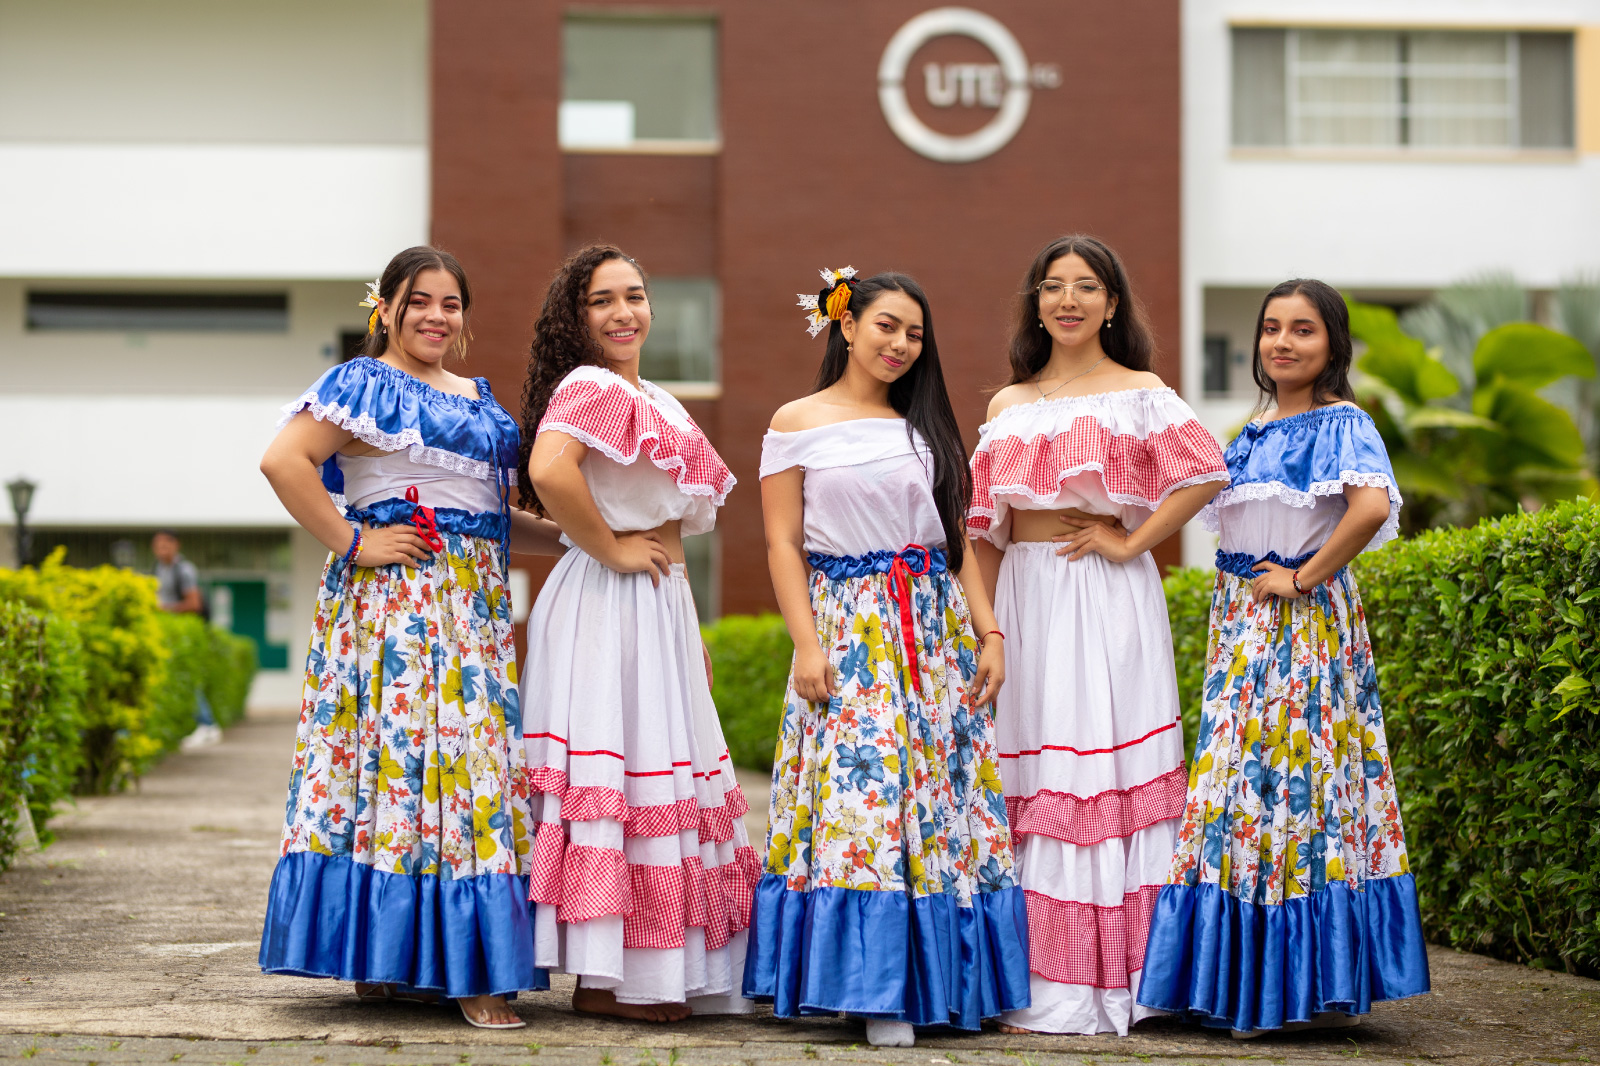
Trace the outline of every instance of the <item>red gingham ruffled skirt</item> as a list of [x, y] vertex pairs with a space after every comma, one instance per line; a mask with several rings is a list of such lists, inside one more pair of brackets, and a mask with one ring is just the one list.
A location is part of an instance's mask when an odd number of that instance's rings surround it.
[[749, 808], [735, 779], [705, 673], [696, 611], [682, 565], [655, 587], [647, 574], [619, 574], [574, 548], [554, 567], [529, 617], [527, 661], [521, 686], [525, 736], [536, 829], [530, 876], [538, 965], [579, 975], [582, 986], [609, 989], [624, 1003], [693, 1001], [698, 1014], [749, 1009], [738, 993], [754, 885], [761, 872], [740, 818]]

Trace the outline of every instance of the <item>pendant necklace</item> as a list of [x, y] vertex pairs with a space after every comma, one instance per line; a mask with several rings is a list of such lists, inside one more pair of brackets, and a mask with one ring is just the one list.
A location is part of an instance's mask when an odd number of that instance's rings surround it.
[[1040, 399], [1045, 399], [1068, 384], [1086, 375], [1095, 369], [1109, 357], [1109, 354], [1103, 356], [1087, 369], [1065, 380], [1047, 392], [1042, 387], [1036, 378], [1035, 382], [1036, 388], [1040, 393]]

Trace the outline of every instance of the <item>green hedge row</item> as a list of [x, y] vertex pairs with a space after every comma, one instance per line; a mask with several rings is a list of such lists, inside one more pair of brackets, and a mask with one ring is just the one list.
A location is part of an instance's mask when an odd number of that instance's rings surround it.
[[69, 795], [81, 767], [82, 750], [78, 740], [87, 681], [82, 646], [76, 625], [63, 619], [43, 616], [19, 603], [0, 600], [0, 871], [8, 867], [18, 847], [22, 826], [21, 809], [27, 807], [32, 824], [42, 833], [57, 802]]
[[730, 615], [702, 628], [702, 634], [712, 660], [715, 699], [732, 761], [738, 766], [770, 773], [775, 756], [778, 727], [794, 648], [781, 615], [768, 613], [757, 616]]
[[[1428, 936], [1437, 942], [1540, 966], [1600, 977], [1600, 691], [1600, 504], [1580, 499], [1470, 527], [1431, 532], [1361, 557], [1355, 567], [1376, 657], [1386, 727]], [[705, 630], [716, 673], [716, 698], [735, 763], [769, 771], [791, 649], [781, 617], [726, 617]], [[1214, 571], [1173, 570], [1164, 581], [1173, 635], [1187, 752], [1192, 752], [1200, 709]]]
[[1357, 571], [1374, 647], [1387, 728], [1427, 933], [1438, 942], [1549, 968], [1600, 976], [1600, 704], [1594, 687], [1600, 677], [1600, 506], [1585, 498], [1484, 522], [1468, 529], [1431, 532], [1364, 557]]
[[60, 549], [36, 569], [0, 570], [0, 710], [5, 718], [0, 746], [0, 869], [17, 826], [17, 796], [24, 796], [42, 839], [48, 839], [46, 824], [56, 802], [69, 792], [102, 793], [125, 787], [171, 750], [195, 727], [196, 692], [205, 692], [219, 725], [229, 725], [243, 716], [247, 693], [257, 665], [254, 642], [209, 625], [197, 617], [160, 611], [152, 578], [109, 566], [86, 570], [65, 566]]

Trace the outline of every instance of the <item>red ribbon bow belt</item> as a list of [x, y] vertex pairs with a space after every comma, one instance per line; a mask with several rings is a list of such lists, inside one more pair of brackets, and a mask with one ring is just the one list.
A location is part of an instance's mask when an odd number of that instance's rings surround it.
[[412, 523], [420, 536], [432, 551], [439, 552], [445, 550], [445, 542], [437, 530], [435, 512], [433, 508], [420, 505], [418, 491], [415, 485], [407, 488], [405, 499], [415, 505], [412, 517]]
[[[914, 632], [915, 608], [909, 578], [927, 575], [931, 567], [931, 554], [923, 545], [911, 544], [894, 556], [888, 574], [888, 589], [890, 597], [898, 607], [902, 640], [914, 689], [920, 698], [922, 694], [918, 661], [918, 642]], [[908, 558], [920, 561], [920, 569], [914, 569]]]

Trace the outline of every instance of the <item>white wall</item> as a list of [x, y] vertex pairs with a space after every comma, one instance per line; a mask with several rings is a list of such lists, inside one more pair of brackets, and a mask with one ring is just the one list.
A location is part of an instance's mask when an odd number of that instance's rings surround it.
[[0, 0], [0, 276], [71, 276], [368, 278], [397, 249], [425, 241], [428, 230], [428, 32], [426, 0], [53, 0], [47, 3]]
[[31, 142], [370, 144], [424, 146], [427, 140], [429, 55], [427, 0], [51, 0], [0, 0], [0, 141]]
[[[1183, 243], [1182, 342], [1185, 393], [1200, 398], [1206, 288], [1235, 287], [1260, 292], [1289, 277], [1312, 275], [1343, 287], [1427, 291], [1484, 269], [1510, 269], [1529, 286], [1550, 287], [1579, 272], [1600, 270], [1600, 156], [1580, 153], [1450, 159], [1369, 155], [1360, 159], [1231, 149], [1230, 25], [1234, 23], [1435, 26], [1569, 29], [1600, 23], [1600, 0], [1183, 0]], [[1220, 436], [1243, 419], [1252, 407], [1248, 397], [1194, 402], [1201, 420]], [[1184, 554], [1189, 562], [1209, 562], [1210, 537], [1187, 529]]]
[[397, 250], [426, 241], [428, 229], [428, 153], [413, 146], [86, 144], [0, 143], [0, 275], [60, 277], [129, 276], [207, 278], [363, 278], [372, 276]]

